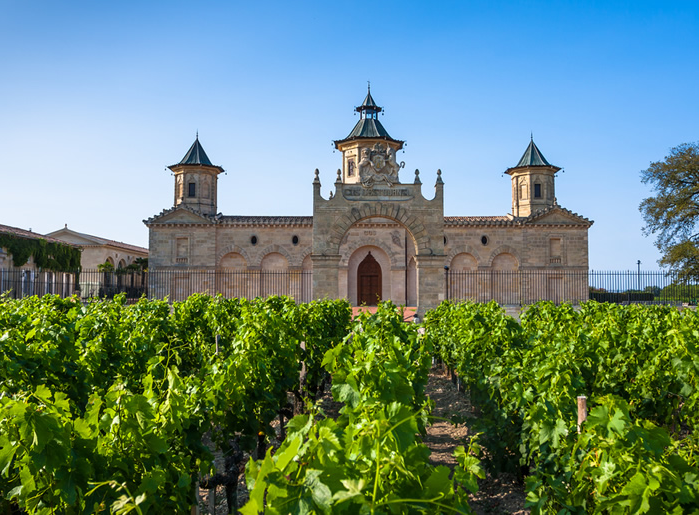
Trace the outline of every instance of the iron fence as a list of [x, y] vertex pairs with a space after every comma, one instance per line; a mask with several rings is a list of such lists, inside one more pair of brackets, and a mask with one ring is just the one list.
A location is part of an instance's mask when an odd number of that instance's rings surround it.
[[143, 295], [147, 295], [147, 272], [124, 270], [110, 271], [90, 270], [86, 269], [69, 272], [58, 272], [17, 268], [0, 269], [0, 293], [4, 292], [12, 298], [19, 298], [34, 295], [56, 294], [62, 297], [67, 297], [76, 295], [82, 298], [112, 298], [119, 293], [124, 293], [128, 299], [138, 299]]
[[258, 297], [267, 297], [273, 295], [287, 295], [299, 302], [309, 302], [313, 299], [312, 292], [312, 272], [307, 270], [277, 270], [175, 269], [163, 270], [150, 270], [148, 278], [149, 298], [168, 298], [173, 301], [183, 300], [193, 293], [207, 293], [213, 295], [220, 294], [228, 298], [234, 297], [252, 299]]
[[699, 281], [682, 278], [677, 272], [653, 271], [533, 270], [503, 271], [488, 270], [468, 271], [456, 271], [445, 269], [446, 297], [451, 300], [471, 300], [479, 302], [494, 300], [503, 305], [529, 305], [541, 300], [549, 300], [557, 303], [566, 302], [577, 303], [591, 299], [603, 302], [623, 303], [696, 304], [699, 299]]
[[6, 292], [10, 297], [17, 298], [34, 295], [55, 294], [65, 297], [76, 295], [84, 299], [95, 298], [112, 298], [118, 294], [125, 294], [128, 302], [133, 302], [144, 296], [151, 298], [168, 298], [172, 301], [180, 301], [196, 293], [244, 298], [266, 297], [273, 295], [287, 295], [301, 302], [310, 302], [312, 298], [312, 272], [300, 270], [260, 270], [184, 269], [158, 269], [147, 271], [117, 270], [113, 271], [83, 270], [72, 272], [54, 272], [25, 269], [0, 269], [0, 292]]
[[[312, 301], [312, 272], [307, 270], [287, 270], [179, 269], [153, 269], [147, 272], [124, 270], [111, 271], [83, 270], [72, 272], [56, 272], [14, 268], [0, 270], [0, 292], [16, 298], [34, 295], [55, 294], [65, 297], [76, 295], [82, 298], [111, 298], [120, 293], [125, 294], [129, 302], [134, 301], [145, 295], [149, 298], [168, 298], [172, 301], [180, 301], [195, 293], [220, 294], [226, 297], [254, 298], [275, 295], [288, 295], [300, 302]], [[444, 286], [447, 299], [486, 302], [494, 300], [503, 305], [527, 305], [542, 300], [578, 303], [592, 298], [601, 302], [634, 303], [696, 304], [699, 300], [699, 281], [682, 279], [677, 273], [658, 271], [526, 270], [514, 271], [497, 271], [491, 270], [463, 271], [445, 270]]]

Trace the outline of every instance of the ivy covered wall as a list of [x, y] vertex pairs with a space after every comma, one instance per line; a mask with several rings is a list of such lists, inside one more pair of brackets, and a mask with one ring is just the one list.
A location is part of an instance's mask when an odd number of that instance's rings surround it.
[[5, 248], [12, 257], [14, 266], [20, 267], [26, 264], [31, 256], [38, 268], [55, 271], [74, 271], [80, 269], [81, 249], [72, 246], [48, 241], [44, 239], [30, 239], [8, 234], [0, 234], [0, 248]]

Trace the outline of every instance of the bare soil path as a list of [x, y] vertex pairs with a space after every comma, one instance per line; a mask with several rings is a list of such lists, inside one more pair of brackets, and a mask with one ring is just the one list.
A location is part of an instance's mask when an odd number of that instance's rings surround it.
[[[452, 469], [457, 464], [452, 454], [455, 448], [460, 445], [467, 447], [470, 435], [468, 419], [475, 420], [468, 397], [464, 393], [458, 392], [456, 386], [438, 367], [434, 367], [431, 372], [425, 393], [434, 401], [433, 415], [438, 419], [428, 428], [424, 443], [432, 450], [431, 461], [433, 465], [445, 465]], [[471, 496], [469, 503], [476, 514], [527, 514], [531, 512], [524, 509], [525, 496], [523, 486], [518, 484], [514, 476], [503, 474], [496, 478], [488, 474], [484, 480], [479, 481], [479, 492]], [[465, 423], [454, 426], [450, 421], [454, 415], [467, 419]]]

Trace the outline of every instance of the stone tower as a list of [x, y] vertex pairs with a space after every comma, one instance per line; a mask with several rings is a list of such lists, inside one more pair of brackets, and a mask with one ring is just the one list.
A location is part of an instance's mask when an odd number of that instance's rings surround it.
[[387, 182], [398, 183], [398, 171], [401, 165], [396, 162], [395, 153], [402, 148], [405, 142], [391, 138], [378, 119], [378, 114], [383, 110], [373, 100], [369, 87], [368, 92], [361, 106], [354, 109], [361, 114], [359, 120], [349, 135], [345, 138], [334, 142], [335, 148], [341, 151], [343, 155], [342, 182], [346, 184], [365, 183], [373, 172], [383, 169], [385, 164], [389, 163], [391, 167], [391, 173], [387, 175]]
[[212, 164], [201, 145], [197, 136], [195, 141], [180, 162], [168, 167], [173, 173], [175, 177], [174, 202], [174, 207], [185, 206], [201, 214], [210, 216], [217, 214], [217, 185], [218, 175], [225, 170], [221, 167]]
[[511, 176], [512, 184], [512, 214], [516, 217], [527, 217], [536, 212], [553, 206], [556, 202], [555, 195], [555, 175], [561, 168], [550, 164], [544, 157], [535, 144], [532, 138], [524, 154], [517, 165], [506, 170], [505, 173]]

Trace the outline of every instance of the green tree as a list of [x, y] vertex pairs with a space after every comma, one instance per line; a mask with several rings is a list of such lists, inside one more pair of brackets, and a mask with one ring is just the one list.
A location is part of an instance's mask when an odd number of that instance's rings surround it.
[[699, 143], [686, 143], [671, 149], [669, 155], [661, 161], [651, 163], [649, 167], [641, 172], [642, 183], [652, 185], [655, 196], [644, 199], [639, 207], [646, 224], [643, 230], [645, 235], [658, 234], [655, 243], [663, 255], [659, 263], [679, 272], [686, 278], [699, 278]]

